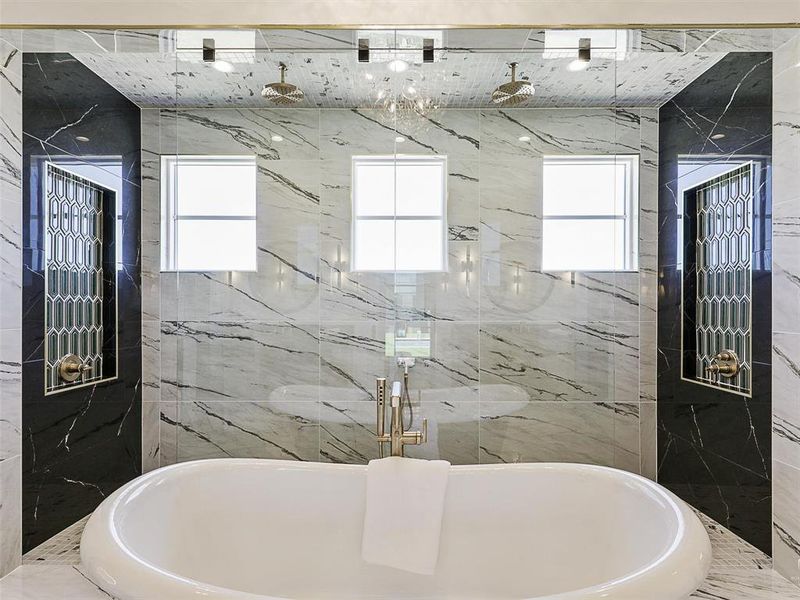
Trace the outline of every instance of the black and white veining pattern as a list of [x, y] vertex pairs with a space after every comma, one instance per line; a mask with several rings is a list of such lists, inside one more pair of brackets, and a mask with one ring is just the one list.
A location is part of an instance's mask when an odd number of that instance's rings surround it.
[[800, 452], [800, 340], [800, 197], [797, 174], [800, 132], [800, 110], [796, 101], [800, 78], [796, 65], [800, 60], [800, 37], [796, 35], [774, 53], [773, 87], [774, 91], [773, 140], [775, 155], [773, 166], [773, 188], [775, 200], [773, 211], [773, 244], [772, 261], [773, 305], [772, 309], [773, 417], [772, 423], [774, 504], [772, 538], [776, 568], [785, 576], [800, 584]]
[[[199, 52], [174, 54], [158, 49], [134, 53], [107, 53], [91, 47], [76, 53], [76, 57], [138, 104], [145, 107], [197, 107], [258, 108], [265, 105], [260, 93], [264, 84], [277, 80], [277, 62], [283, 61], [289, 68], [289, 80], [306, 91], [302, 108], [368, 108], [381, 103], [381, 95], [398, 97], [411, 81], [421, 94], [434, 96], [444, 107], [453, 109], [491, 106], [491, 92], [498, 82], [509, 77], [508, 62], [519, 62], [518, 77], [535, 82], [537, 93], [530, 103], [531, 108], [570, 108], [596, 106], [658, 107], [729, 51], [722, 43], [680, 52], [632, 52], [622, 61], [596, 55], [591, 68], [584, 72], [574, 73], [565, 68], [574, 58], [570, 51], [558, 57], [538, 52], [510, 50], [505, 32], [497, 42], [501, 45], [470, 52], [470, 41], [465, 39], [466, 49], [440, 50], [433, 65], [411, 65], [408, 71], [392, 79], [385, 65], [395, 54], [374, 49], [371, 64], [359, 64], [355, 52], [329, 51], [325, 44], [320, 51], [301, 53], [280, 48], [257, 52], [227, 51], [218, 46], [217, 55], [235, 64], [235, 72], [223, 73], [210, 69], [201, 62]], [[316, 48], [317, 37], [305, 49]], [[497, 32], [469, 32], [474, 35]]]
[[22, 176], [22, 69], [21, 34], [8, 32], [0, 42], [0, 578], [21, 564], [21, 496], [22, 390], [22, 265], [23, 261]]
[[[181, 152], [258, 154], [258, 272], [227, 274], [158, 273], [156, 242], [143, 269], [154, 291], [144, 309], [161, 327], [146, 326], [144, 386], [157, 400], [145, 412], [150, 429], [145, 446], [150, 466], [208, 456], [267, 456], [363, 463], [377, 455], [373, 436], [375, 377], [399, 378], [391, 341], [408, 329], [421, 332], [431, 345], [410, 372], [415, 424], [428, 417], [432, 442], [409, 453], [461, 462], [568, 459], [609, 464], [652, 475], [652, 460], [642, 460], [640, 446], [651, 449], [656, 434], [652, 410], [644, 412], [650, 419], [640, 427], [639, 400], [653, 401], [654, 394], [641, 371], [639, 351], [640, 318], [654, 325], [653, 302], [643, 308], [638, 298], [654, 287], [655, 267], [641, 273], [554, 274], [541, 271], [541, 156], [553, 151], [642, 153], [642, 207], [653, 225], [641, 227], [642, 244], [652, 246], [655, 227], [657, 121], [655, 111], [606, 109], [489, 111], [446, 110], [407, 129], [394, 129], [377, 110], [171, 110], [145, 112], [144, 240], [158, 240], [157, 153], [171, 152], [176, 132]], [[448, 272], [417, 274], [356, 273], [351, 270], [351, 155], [411, 153], [448, 155]], [[532, 131], [541, 136], [524, 146], [517, 139]], [[519, 264], [520, 289], [513, 286]], [[272, 142], [275, 134], [292, 143]]]

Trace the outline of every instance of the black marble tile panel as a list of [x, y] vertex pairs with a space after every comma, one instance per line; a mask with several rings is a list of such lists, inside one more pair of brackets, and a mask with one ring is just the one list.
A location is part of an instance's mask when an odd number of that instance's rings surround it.
[[[770, 53], [730, 53], [670, 101], [659, 111], [659, 197], [658, 364], [657, 369], [659, 481], [696, 506], [766, 552], [770, 552], [771, 402], [771, 277], [769, 257], [771, 250], [771, 194], [772, 62]], [[684, 228], [680, 214], [683, 202], [679, 190], [686, 186], [693, 169], [685, 166], [688, 160], [708, 166], [753, 159], [760, 184], [755, 193], [753, 212], [752, 341], [752, 398], [682, 380], [683, 360], [693, 361], [695, 356], [685, 356], [681, 327], [693, 329], [691, 320], [684, 320], [681, 303], [683, 269], [692, 265], [680, 265], [683, 256], [693, 256], [693, 240], [684, 238], [685, 248], [679, 248], [679, 229]], [[679, 172], [679, 161], [685, 165]]]
[[686, 501], [766, 553], [771, 553], [771, 533], [769, 525], [771, 518], [771, 484], [770, 480], [702, 448], [685, 439], [659, 428], [658, 436], [659, 454], [658, 481]]
[[[141, 146], [140, 109], [68, 54], [28, 54], [23, 54], [23, 261], [23, 535], [25, 552], [92, 511], [100, 501], [118, 487], [141, 473], [141, 425], [140, 152]], [[116, 287], [117, 322], [110, 332], [107, 360], [117, 360], [116, 379], [45, 396], [44, 391], [44, 214], [42, 177], [46, 159], [102, 169], [101, 176], [114, 184], [119, 200], [122, 239], [114, 241], [122, 247], [116, 267], [105, 270], [109, 290]]]

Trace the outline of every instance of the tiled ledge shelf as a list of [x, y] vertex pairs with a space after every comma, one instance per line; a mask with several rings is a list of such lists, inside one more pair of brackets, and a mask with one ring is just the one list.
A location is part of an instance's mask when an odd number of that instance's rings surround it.
[[41, 564], [54, 565], [78, 565], [80, 561], [79, 549], [81, 536], [85, 525], [89, 518], [87, 516], [31, 550], [23, 556], [23, 565], [37, 565]]
[[[702, 587], [691, 596], [691, 600], [800, 600], [800, 589], [770, 569], [773, 561], [769, 557], [705, 515], [699, 514], [710, 535], [714, 556], [711, 572]], [[80, 570], [79, 541], [87, 517], [76, 523], [29, 552], [23, 558], [23, 566], [0, 581], [0, 596], [5, 600], [108, 600], [110, 596], [98, 588], [86, 578]]]

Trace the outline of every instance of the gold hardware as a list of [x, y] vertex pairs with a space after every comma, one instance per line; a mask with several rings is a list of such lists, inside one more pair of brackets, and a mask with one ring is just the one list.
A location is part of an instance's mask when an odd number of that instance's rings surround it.
[[391, 406], [391, 417], [389, 434], [385, 433], [386, 378], [377, 378], [376, 383], [377, 414], [376, 433], [376, 438], [379, 444], [379, 457], [384, 458], [384, 444], [389, 443], [391, 456], [404, 457], [404, 445], [420, 445], [427, 442], [427, 419], [422, 420], [422, 431], [404, 431], [402, 412], [403, 402], [400, 382], [393, 382], [390, 402]]
[[717, 374], [723, 377], [730, 378], [736, 376], [740, 369], [741, 364], [735, 352], [731, 350], [723, 350], [713, 357], [710, 365], [705, 368], [705, 372], [713, 374]]
[[384, 445], [388, 440], [385, 439], [385, 404], [386, 378], [376, 378], [376, 400], [377, 408], [376, 431], [376, 435], [379, 447], [379, 458], [384, 458]]
[[87, 363], [83, 363], [78, 355], [72, 354], [68, 354], [59, 361], [58, 370], [60, 376], [64, 381], [73, 382], [79, 379], [86, 373], [92, 370], [92, 366]]

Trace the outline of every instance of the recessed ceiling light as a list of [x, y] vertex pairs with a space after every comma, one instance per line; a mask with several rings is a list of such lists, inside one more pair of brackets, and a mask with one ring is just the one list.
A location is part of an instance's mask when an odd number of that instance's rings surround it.
[[75, 136], [76, 141], [85, 143], [90, 141], [90, 138], [86, 137], [87, 136], [77, 135], [79, 136]]
[[585, 70], [589, 65], [589, 61], [585, 61], [580, 59], [576, 59], [569, 63], [568, 70], [575, 72]]
[[416, 88], [412, 86], [408, 86], [406, 89], [406, 92], [410, 95], [415, 95], [417, 92]]
[[221, 72], [228, 73], [234, 71], [234, 65], [228, 61], [222, 60], [214, 60], [213, 67], [217, 70]]
[[369, 81], [373, 80], [374, 76], [372, 75], [374, 74], [368, 73], [365, 74], [365, 79], [369, 80]]
[[285, 139], [281, 136], [276, 134], [271, 136], [271, 140], [274, 142], [281, 142]]
[[726, 134], [722, 133], [718, 133], [711, 136], [712, 141], [713, 140], [718, 140], [722, 139], [726, 137]]
[[403, 72], [407, 70], [409, 65], [406, 61], [397, 59], [388, 63], [388, 67], [391, 71], [399, 73], [399, 72]]
[[522, 136], [521, 136], [517, 139], [521, 142], [528, 142], [531, 140], [530, 136], [524, 135]]
[[405, 138], [400, 136], [398, 136], [395, 138], [395, 142], [398, 143], [403, 143], [405, 140]]

